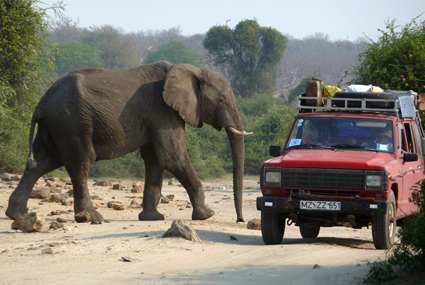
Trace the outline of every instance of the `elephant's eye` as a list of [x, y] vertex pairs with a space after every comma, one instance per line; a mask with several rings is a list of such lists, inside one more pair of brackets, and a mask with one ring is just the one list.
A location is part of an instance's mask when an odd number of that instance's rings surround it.
[[224, 98], [220, 98], [219, 101], [221, 103], [225, 102], [224, 101]]

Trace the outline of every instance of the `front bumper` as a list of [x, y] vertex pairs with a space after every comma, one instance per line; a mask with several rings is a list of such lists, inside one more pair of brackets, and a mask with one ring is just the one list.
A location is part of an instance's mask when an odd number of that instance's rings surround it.
[[305, 199], [293, 198], [289, 199], [286, 197], [273, 197], [261, 196], [257, 198], [257, 210], [262, 211], [270, 211], [278, 213], [295, 214], [311, 213], [332, 214], [364, 215], [369, 216], [386, 213], [388, 205], [388, 201], [369, 201], [357, 199], [355, 200], [331, 200], [337, 202], [341, 202], [341, 210], [312, 210], [300, 209], [300, 202], [301, 200], [305, 201], [310, 199]]

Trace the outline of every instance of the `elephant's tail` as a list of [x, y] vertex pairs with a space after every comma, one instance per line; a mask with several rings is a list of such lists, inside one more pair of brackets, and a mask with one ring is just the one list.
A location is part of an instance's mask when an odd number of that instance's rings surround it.
[[29, 139], [29, 150], [30, 148], [29, 156], [27, 160], [27, 166], [30, 168], [35, 168], [37, 165], [37, 163], [35, 159], [34, 160], [33, 145], [33, 139], [35, 130], [35, 126], [37, 122], [37, 120], [35, 114], [34, 114], [31, 121], [31, 125]]

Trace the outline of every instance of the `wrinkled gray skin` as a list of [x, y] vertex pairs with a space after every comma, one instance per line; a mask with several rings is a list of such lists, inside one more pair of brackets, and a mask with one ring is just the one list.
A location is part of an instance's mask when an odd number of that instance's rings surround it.
[[[244, 141], [242, 136], [229, 130], [229, 126], [243, 132], [242, 126], [231, 87], [222, 74], [197, 68], [190, 65], [173, 65], [167, 62], [158, 62], [125, 71], [110, 71], [99, 69], [89, 69], [76, 71], [60, 79], [48, 90], [35, 109], [31, 125], [30, 142], [30, 154], [24, 174], [21, 181], [10, 197], [6, 215], [13, 219], [27, 212], [27, 202], [32, 188], [39, 177], [61, 166], [65, 167], [72, 181], [74, 190], [74, 210], [76, 214], [86, 209], [89, 213], [92, 223], [101, 223], [104, 217], [94, 208], [90, 198], [87, 184], [89, 170], [95, 161], [112, 159], [139, 149], [146, 166], [146, 173], [143, 202], [144, 207], [139, 216], [139, 220], [161, 220], [165, 217], [157, 211], [165, 169], [178, 179], [187, 192], [193, 207], [192, 220], [204, 220], [214, 215], [214, 211], [206, 206], [203, 187], [189, 160], [185, 138], [185, 122], [194, 127], [201, 127], [204, 122], [219, 130], [225, 127], [232, 151], [234, 192], [237, 222], [242, 221], [242, 201], [244, 157]], [[38, 131], [33, 143], [35, 124], [38, 123]]]

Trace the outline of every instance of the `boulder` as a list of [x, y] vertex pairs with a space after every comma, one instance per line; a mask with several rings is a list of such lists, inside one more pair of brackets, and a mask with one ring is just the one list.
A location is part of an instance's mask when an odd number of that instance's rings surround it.
[[118, 183], [120, 184], [114, 184], [113, 186], [113, 190], [122, 190], [122, 184]]
[[256, 230], [261, 230], [261, 219], [257, 218], [255, 218], [253, 219], [249, 221], [248, 221], [247, 225], [247, 229]]
[[104, 181], [97, 181], [92, 185], [97, 186], [112, 186], [112, 185], [111, 181], [107, 180], [102, 180]]
[[163, 235], [162, 238], [171, 237], [178, 237], [186, 239], [192, 241], [197, 242], [201, 242], [201, 240], [194, 229], [193, 228], [189, 226], [184, 224], [181, 220], [174, 220], [172, 223], [171, 228], [166, 231]]
[[40, 189], [32, 189], [32, 190], [30, 194], [30, 198], [39, 199], [43, 199], [49, 197], [50, 193], [50, 188], [48, 187], [44, 187]]
[[40, 232], [44, 226], [45, 220], [44, 216], [42, 214], [34, 212], [32, 212], [22, 215], [12, 223], [12, 229], [19, 229], [25, 232]]
[[131, 193], [143, 193], [143, 187], [141, 186], [136, 186], [138, 187], [134, 187], [131, 189]]

